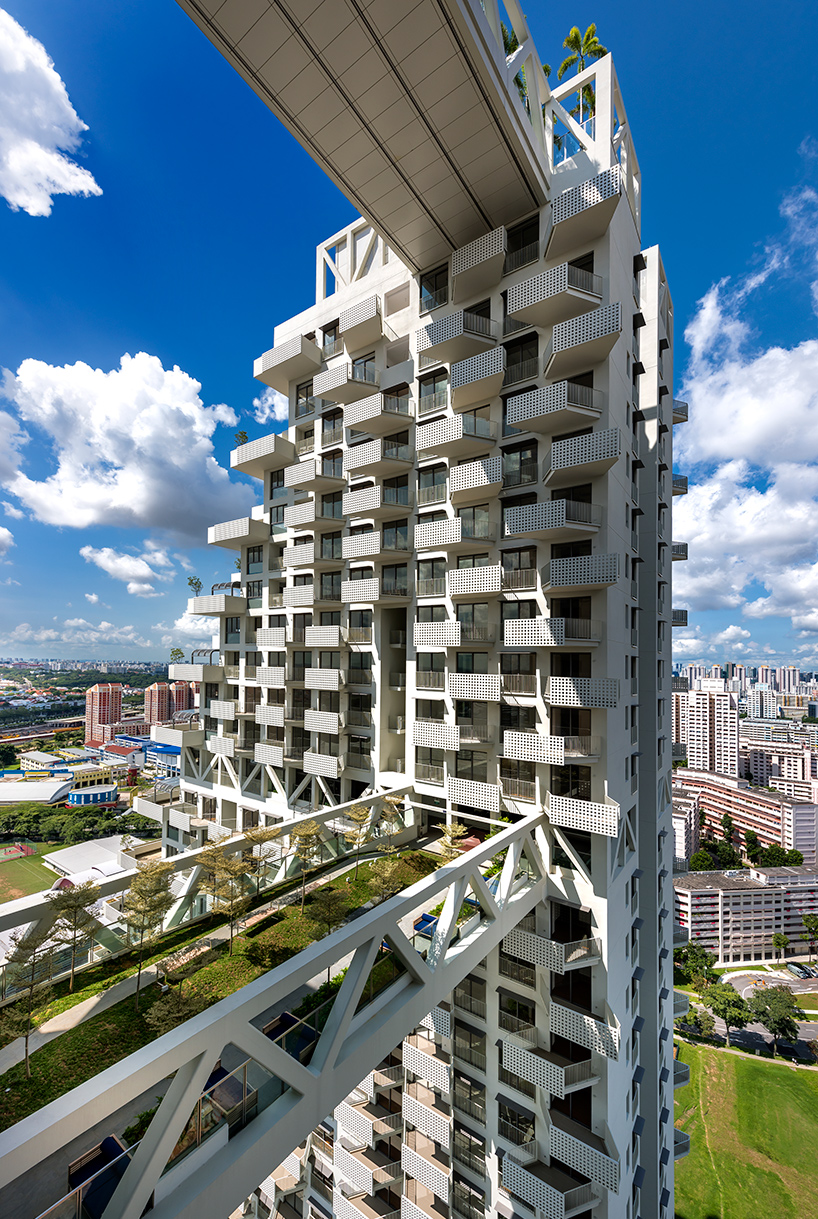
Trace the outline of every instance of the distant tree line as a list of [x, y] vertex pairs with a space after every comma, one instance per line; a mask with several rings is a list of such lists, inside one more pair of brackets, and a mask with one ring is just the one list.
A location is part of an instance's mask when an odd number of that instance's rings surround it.
[[117, 810], [97, 809], [92, 804], [69, 809], [30, 802], [23, 802], [0, 809], [0, 838], [7, 840], [26, 839], [39, 842], [52, 842], [69, 845], [118, 834], [130, 834], [140, 838], [154, 839], [161, 834], [161, 827], [154, 821], [129, 809], [119, 814]]

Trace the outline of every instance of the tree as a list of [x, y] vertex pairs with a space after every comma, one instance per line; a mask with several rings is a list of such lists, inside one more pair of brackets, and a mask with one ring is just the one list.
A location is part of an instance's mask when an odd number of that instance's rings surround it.
[[700, 830], [704, 827], [706, 819], [706, 810], [702, 809], [699, 812], [699, 826]]
[[745, 834], [745, 847], [746, 853], [751, 862], [757, 862], [762, 852], [762, 848], [757, 835], [754, 831], [748, 830]]
[[343, 923], [350, 908], [340, 890], [327, 887], [318, 890], [312, 897], [310, 905], [310, 913], [314, 919], [326, 928], [326, 934], [328, 935]]
[[127, 925], [129, 942], [135, 945], [139, 953], [135, 1003], [135, 1008], [138, 1013], [142, 969], [146, 949], [161, 933], [164, 920], [173, 903], [173, 898], [170, 888], [171, 879], [174, 872], [173, 865], [168, 862], [151, 861], [139, 863], [137, 872], [123, 901], [123, 918]]
[[239, 447], [248, 443], [248, 432], [241, 430], [234, 433], [234, 441], [235, 447]]
[[383, 824], [387, 835], [387, 844], [381, 850], [390, 853], [397, 849], [392, 842], [392, 837], [403, 825], [403, 798], [391, 795], [383, 798], [381, 803], [380, 820]]
[[786, 866], [799, 866], [803, 865], [804, 859], [803, 853], [796, 849], [792, 849], [786, 852]]
[[302, 874], [301, 897], [301, 914], [303, 915], [305, 901], [307, 874], [319, 859], [322, 839], [321, 828], [315, 820], [307, 820], [299, 823], [290, 830], [290, 839], [294, 853], [299, 860]]
[[709, 852], [701, 848], [690, 857], [689, 865], [690, 871], [710, 871], [714, 869], [714, 862]]
[[349, 810], [348, 817], [353, 823], [353, 828], [345, 832], [345, 840], [355, 852], [356, 859], [355, 878], [358, 878], [360, 853], [362, 847], [372, 839], [371, 810], [367, 805], [356, 805]]
[[8, 989], [21, 992], [20, 997], [11, 1007], [3, 1012], [2, 1023], [7, 1033], [13, 1036], [23, 1036], [25, 1040], [25, 1067], [27, 1080], [31, 1078], [29, 1047], [35, 999], [42, 1005], [49, 997], [54, 946], [50, 931], [36, 930], [29, 932], [22, 928], [14, 930], [9, 936], [11, 950], [7, 957], [6, 973]]
[[379, 904], [396, 894], [401, 889], [400, 865], [398, 860], [388, 856], [374, 861], [370, 870], [370, 883]]
[[723, 869], [736, 868], [741, 866], [741, 859], [738, 853], [728, 841], [724, 840], [716, 843], [716, 851], [719, 867]]
[[689, 981], [695, 976], [704, 977], [708, 983], [717, 982], [718, 976], [715, 972], [716, 957], [701, 945], [692, 941], [674, 952], [674, 965]]
[[776, 958], [780, 960], [782, 953], [785, 955], [790, 942], [787, 936], [780, 932], [774, 932], [771, 938], [772, 946], [776, 954]]
[[212, 895], [215, 910], [227, 914], [229, 931], [229, 955], [232, 956], [234, 936], [237, 922], [248, 909], [250, 899], [245, 887], [246, 877], [246, 865], [240, 854], [230, 851], [226, 845], [220, 844], [204, 849], [199, 856], [200, 865], [213, 876]]
[[94, 934], [98, 925], [98, 904], [100, 897], [100, 889], [92, 880], [72, 885], [63, 889], [49, 892], [47, 896], [55, 916], [55, 920], [52, 935], [55, 942], [69, 947], [71, 954], [71, 967], [69, 991], [73, 992], [75, 976], [76, 959], [80, 949]]
[[729, 813], [725, 813], [721, 820], [723, 835], [724, 840], [728, 843], [732, 842], [734, 830], [734, 823], [732, 818]]
[[787, 852], [778, 844], [772, 844], [761, 851], [758, 861], [759, 866], [766, 867], [782, 867], [787, 865]]
[[192, 577], [188, 577], [188, 584], [192, 591], [194, 596], [197, 597], [201, 594], [202, 588], [202, 581], [197, 577], [190, 576]]
[[715, 1017], [723, 1021], [726, 1026], [726, 1044], [730, 1047], [730, 1032], [731, 1028], [742, 1030], [751, 1021], [752, 1017], [749, 1006], [742, 996], [728, 983], [719, 982], [708, 987], [705, 1003]]
[[175, 647], [170, 650], [170, 663], [175, 664], [184, 662], [185, 653], [181, 648]]
[[256, 878], [256, 897], [260, 892], [261, 880], [269, 862], [279, 854], [279, 848], [272, 846], [280, 834], [280, 829], [274, 826], [257, 826], [246, 828], [242, 833], [252, 849], [251, 861], [250, 865]]
[[752, 1019], [763, 1025], [773, 1037], [774, 1054], [777, 1053], [779, 1040], [783, 1038], [793, 1043], [797, 1042], [799, 1034], [798, 1022], [806, 1019], [805, 1013], [796, 1003], [794, 994], [787, 986], [779, 985], [762, 988], [756, 988], [748, 1003]]
[[0, 768], [13, 768], [17, 760], [17, 756], [14, 746], [8, 743], [2, 743], [0, 746]]
[[204, 1005], [201, 997], [184, 990], [183, 983], [177, 987], [173, 987], [160, 999], [152, 1007], [146, 1014], [145, 1020], [158, 1038], [199, 1013]]
[[454, 819], [445, 826], [440, 842], [440, 856], [444, 865], [459, 857], [462, 852], [461, 841], [468, 833], [467, 827]]
[[802, 922], [809, 941], [809, 955], [811, 961], [815, 942], [818, 938], [818, 914], [806, 914], [802, 916]]
[[712, 1015], [706, 1009], [700, 1009], [697, 1013], [696, 1022], [700, 1035], [705, 1038], [712, 1038], [715, 1032], [715, 1021]]
[[[569, 53], [558, 68], [557, 78], [560, 82], [570, 69], [576, 67], [577, 75], [584, 71], [590, 60], [601, 58], [608, 54], [607, 48], [601, 45], [596, 35], [596, 26], [593, 22], [582, 36], [578, 27], [572, 27], [564, 41], [563, 46]], [[590, 116], [595, 112], [595, 96], [593, 86], [589, 83], [581, 89], [578, 104], [572, 113], [578, 114], [580, 125], [583, 121], [583, 104], [587, 107]]]

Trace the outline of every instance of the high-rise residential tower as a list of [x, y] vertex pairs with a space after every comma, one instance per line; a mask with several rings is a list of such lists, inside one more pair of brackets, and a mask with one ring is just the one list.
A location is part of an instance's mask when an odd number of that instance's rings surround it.
[[122, 720], [122, 685], [118, 683], [97, 683], [88, 690], [86, 696], [85, 729], [85, 738], [89, 741], [100, 741], [107, 739], [101, 729]]
[[149, 724], [159, 724], [167, 722], [172, 716], [173, 708], [171, 688], [167, 682], [157, 682], [146, 688], [144, 705], [145, 711], [145, 721]]
[[737, 776], [739, 752], [739, 719], [737, 695], [725, 689], [725, 680], [702, 679], [700, 690], [674, 691], [672, 695], [673, 730], [672, 740], [686, 745], [687, 765], [693, 769], [717, 772], [724, 775]]

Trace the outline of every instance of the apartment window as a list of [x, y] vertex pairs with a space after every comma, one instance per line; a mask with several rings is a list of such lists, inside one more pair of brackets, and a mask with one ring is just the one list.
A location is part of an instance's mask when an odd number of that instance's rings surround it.
[[503, 570], [507, 572], [511, 571], [532, 570], [536, 569], [537, 553], [536, 547], [526, 547], [521, 549], [503, 551], [501, 558]]
[[247, 547], [246, 559], [247, 563], [247, 573], [250, 574], [260, 573], [263, 569], [263, 561], [264, 555], [263, 546], [258, 546]]
[[349, 656], [349, 683], [355, 685], [370, 685], [372, 680], [372, 656], [370, 652], [351, 652]]
[[416, 699], [416, 718], [420, 720], [430, 720], [442, 722], [444, 718], [444, 706], [442, 700], [434, 699]]
[[325, 495], [321, 497], [321, 516], [340, 519], [344, 517], [342, 502], [343, 496], [343, 492], [336, 492]]
[[321, 538], [321, 558], [325, 560], [342, 560], [342, 535], [341, 531], [328, 533], [323, 534]]
[[340, 601], [341, 597], [341, 592], [342, 572], [335, 572], [333, 573], [322, 573], [320, 581], [320, 599], [327, 601]]
[[328, 477], [332, 477], [343, 478], [343, 455], [341, 450], [329, 453], [324, 454], [322, 458], [321, 469], [323, 474]]
[[484, 674], [488, 672], [488, 653], [482, 652], [457, 652], [456, 671], [459, 673], [471, 673]]
[[348, 571], [350, 580], [355, 581], [372, 579], [374, 576], [374, 567], [370, 565], [352, 568]]
[[491, 562], [489, 554], [474, 554], [472, 555], [459, 555], [457, 563], [458, 569], [467, 569], [485, 566], [489, 566]]
[[538, 336], [535, 331], [525, 336], [505, 344], [507, 373], [506, 380], [524, 380], [536, 378], [538, 374]]
[[538, 447], [536, 441], [517, 444], [503, 450], [503, 487], [515, 487], [538, 482], [539, 478], [538, 463]]
[[525, 601], [501, 602], [501, 622], [525, 619], [531, 619], [539, 616], [539, 608], [536, 600], [523, 600]]
[[466, 538], [473, 538], [478, 541], [492, 537], [489, 509], [489, 504], [482, 504], [459, 509], [458, 516], [461, 522], [461, 537]]
[[315, 400], [313, 397], [313, 390], [312, 381], [308, 381], [298, 386], [296, 390], [295, 415], [296, 419], [302, 418], [313, 413], [315, 406]]
[[402, 519], [384, 523], [382, 531], [382, 549], [387, 550], [408, 550], [408, 519]]
[[536, 731], [537, 723], [536, 709], [531, 707], [517, 707], [501, 703], [500, 708], [500, 726], [502, 730], [523, 731]]
[[417, 617], [416, 622], [421, 623], [441, 622], [449, 620], [445, 605], [436, 604], [434, 605], [425, 605], [417, 607]]
[[[426, 747], [416, 747], [416, 768], [432, 768], [439, 773], [439, 781], [443, 782], [444, 764], [444, 754], [443, 750]], [[426, 773], [421, 769], [418, 778], [425, 779], [438, 777], [433, 773]]]
[[418, 412], [421, 417], [428, 414], [444, 410], [448, 404], [449, 393], [448, 388], [448, 373], [444, 371], [438, 371], [419, 380], [419, 401]]
[[535, 1124], [534, 1115], [510, 1105], [506, 1102], [500, 1101], [499, 1108], [500, 1133], [506, 1139], [518, 1145], [522, 1145], [531, 1141], [535, 1136]]
[[485, 1086], [471, 1079], [460, 1071], [454, 1071], [454, 1101], [455, 1107], [484, 1123], [486, 1114], [486, 1090]]
[[381, 570], [381, 593], [402, 596], [408, 596], [408, 571], [407, 564], [401, 565], [384, 565]]
[[538, 260], [539, 256], [539, 216], [535, 216], [507, 230], [507, 250], [504, 269], [506, 274]]
[[[453, 1159], [480, 1175], [485, 1176], [486, 1170], [486, 1143], [484, 1138], [472, 1133], [464, 1127], [455, 1128], [453, 1143]], [[465, 1201], [470, 1209], [466, 1213], [471, 1215], [475, 1214], [475, 1208], [480, 1208], [479, 1214], [482, 1212], [484, 1197], [474, 1186], [469, 1186], [464, 1182], [455, 1180], [453, 1184], [455, 1199]]]
[[434, 672], [445, 673], [445, 654], [441, 652], [418, 652], [416, 658], [416, 668], [418, 672]]
[[270, 516], [271, 534], [281, 532], [284, 526], [284, 516], [285, 506], [282, 504], [272, 505], [270, 512]]
[[343, 411], [338, 410], [327, 413], [323, 416], [321, 421], [322, 435], [326, 444], [327, 437], [343, 427]]
[[269, 472], [268, 494], [268, 498], [273, 499], [285, 494], [287, 490], [284, 483], [284, 469]]
[[239, 644], [241, 637], [241, 617], [227, 617], [225, 620], [225, 644]]
[[461, 749], [455, 756], [455, 775], [459, 778], [484, 783], [488, 783], [487, 764], [487, 757], [485, 753]]
[[370, 382], [374, 384], [376, 380], [375, 367], [375, 353], [371, 352], [359, 357], [352, 361], [352, 376], [354, 380]]
[[418, 500], [419, 506], [436, 503], [444, 502], [446, 498], [447, 478], [447, 468], [444, 464], [421, 468], [418, 473]]
[[320, 614], [319, 624], [323, 626], [340, 626], [341, 622], [341, 611], [322, 611]]
[[454, 1029], [454, 1056], [484, 1071], [486, 1067], [486, 1038], [485, 1033], [475, 1030], [464, 1024], [457, 1022]]
[[350, 726], [361, 727], [371, 727], [372, 719], [371, 709], [372, 705], [372, 694], [353, 693], [351, 691], [348, 695], [348, 702], [347, 721]]
[[434, 270], [421, 275], [420, 280], [420, 312], [424, 313], [446, 304], [448, 300], [448, 279], [449, 271], [447, 263]]
[[537, 660], [536, 653], [500, 653], [500, 668], [501, 674], [535, 674], [537, 669]]
[[457, 605], [457, 621], [461, 623], [461, 639], [479, 641], [489, 641], [489, 607], [487, 603], [475, 603]]
[[245, 587], [245, 591], [248, 605], [248, 608], [262, 608], [262, 595], [263, 581], [248, 581]]
[[382, 486], [382, 503], [391, 504], [408, 507], [410, 503], [408, 474], [384, 480]]

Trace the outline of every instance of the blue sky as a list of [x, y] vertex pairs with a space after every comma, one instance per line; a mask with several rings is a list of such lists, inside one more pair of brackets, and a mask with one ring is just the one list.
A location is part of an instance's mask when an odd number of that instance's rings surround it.
[[[207, 553], [201, 546], [208, 523], [242, 514], [254, 499], [250, 486], [223, 473], [237, 427], [256, 435], [252, 358], [271, 345], [273, 325], [311, 303], [315, 244], [351, 219], [351, 207], [171, 0], [5, 1], [0, 57], [0, 145], [0, 364], [6, 371], [0, 425], [0, 654], [157, 658], [202, 636], [183, 616], [190, 570], [207, 583], [230, 576], [232, 552]], [[690, 606], [691, 629], [673, 634], [678, 659], [791, 658], [818, 665], [818, 137], [802, 99], [816, 96], [815, 65], [807, 53], [770, 100], [773, 35], [768, 4], [709, 4], [704, 26], [701, 4], [530, 3], [526, 10], [538, 47], [556, 69], [569, 25], [596, 20], [600, 39], [613, 51], [643, 174], [643, 243], [660, 243], [676, 306], [676, 396], [690, 396], [693, 422], [677, 430], [677, 468], [691, 474], [692, 493], [677, 505], [675, 537], [690, 541], [691, 560], [677, 565], [674, 604]], [[789, 3], [785, 30], [809, 44], [815, 4]], [[62, 135], [63, 156], [31, 129], [30, 114], [45, 112]], [[54, 71], [37, 48], [9, 19], [42, 44]], [[50, 172], [55, 192], [36, 187]]]

